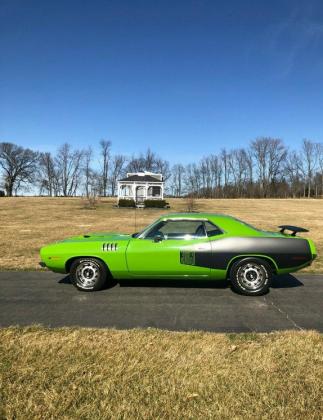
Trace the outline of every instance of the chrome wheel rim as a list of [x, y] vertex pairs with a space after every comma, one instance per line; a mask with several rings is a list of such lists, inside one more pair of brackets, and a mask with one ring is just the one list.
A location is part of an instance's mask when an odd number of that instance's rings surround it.
[[249, 263], [242, 266], [238, 269], [237, 275], [237, 279], [241, 287], [246, 290], [254, 291], [262, 287], [265, 283], [267, 279], [267, 273], [262, 266], [253, 263]]
[[100, 273], [99, 270], [99, 266], [92, 261], [82, 261], [78, 266], [76, 270], [76, 281], [78, 286], [83, 289], [92, 289], [95, 285]]

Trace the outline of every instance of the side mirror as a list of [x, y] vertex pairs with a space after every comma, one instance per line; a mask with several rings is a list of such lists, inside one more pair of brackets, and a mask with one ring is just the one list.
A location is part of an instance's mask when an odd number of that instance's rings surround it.
[[156, 234], [158, 235], [154, 236], [154, 242], [161, 242], [164, 238], [165, 237], [161, 234]]

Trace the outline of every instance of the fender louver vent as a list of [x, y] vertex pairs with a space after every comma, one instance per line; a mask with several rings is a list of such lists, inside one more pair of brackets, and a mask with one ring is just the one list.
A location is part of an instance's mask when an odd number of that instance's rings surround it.
[[104, 250], [102, 251], [117, 251], [118, 245], [117, 243], [103, 243], [102, 249]]

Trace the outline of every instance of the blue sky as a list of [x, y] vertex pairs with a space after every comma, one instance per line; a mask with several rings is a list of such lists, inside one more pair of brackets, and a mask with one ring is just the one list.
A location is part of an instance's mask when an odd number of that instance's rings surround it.
[[210, 153], [216, 153], [223, 147], [241, 147], [257, 136], [281, 137], [290, 147], [297, 147], [304, 137], [323, 142], [323, 4], [320, 0], [298, 1], [191, 1], [135, 1], [66, 1], [0, 0], [0, 141], [8, 141], [49, 152], [65, 141], [78, 147], [95, 146], [101, 138], [111, 139], [114, 153], [133, 154], [149, 147], [170, 161], [187, 163]]

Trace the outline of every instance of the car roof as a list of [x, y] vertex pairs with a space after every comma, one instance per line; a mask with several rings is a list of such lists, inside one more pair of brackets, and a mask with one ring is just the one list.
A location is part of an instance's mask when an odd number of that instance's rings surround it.
[[177, 213], [171, 213], [161, 216], [161, 219], [181, 219], [185, 218], [186, 219], [219, 219], [234, 219], [233, 217], [228, 215], [222, 214], [213, 213], [193, 212], [181, 212]]
[[240, 234], [251, 235], [258, 234], [261, 232], [259, 230], [236, 218], [232, 216], [223, 214], [215, 213], [193, 212], [185, 212], [181, 213], [172, 213], [161, 216], [159, 220], [174, 219], [208, 220], [222, 229], [233, 234]]

